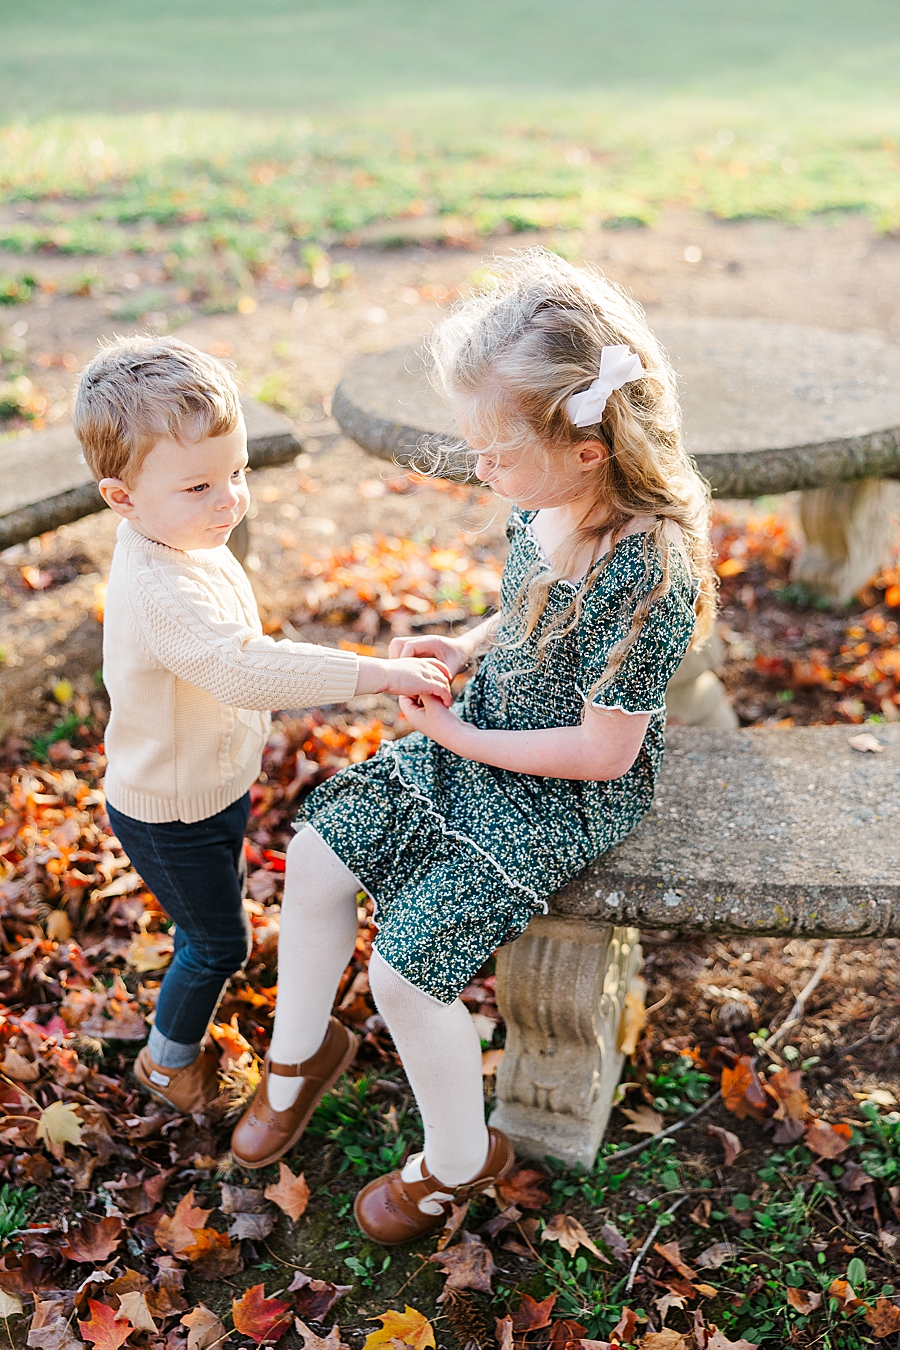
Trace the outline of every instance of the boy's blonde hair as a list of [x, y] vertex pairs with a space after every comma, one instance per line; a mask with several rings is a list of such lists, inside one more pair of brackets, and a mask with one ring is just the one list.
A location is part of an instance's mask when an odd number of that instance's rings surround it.
[[186, 443], [229, 434], [239, 425], [241, 413], [237, 387], [222, 363], [174, 337], [118, 337], [104, 346], [83, 371], [77, 390], [74, 424], [88, 466], [96, 479], [117, 478], [132, 485], [149, 451], [164, 436]]
[[[585, 547], [610, 536], [610, 556], [627, 525], [635, 516], [657, 516], [657, 524], [646, 539], [648, 567], [654, 554], [659, 560], [662, 577], [637, 607], [630, 632], [617, 645], [595, 693], [613, 678], [638, 636], [652, 604], [671, 588], [670, 547], [678, 548], [699, 588], [694, 646], [703, 642], [711, 632], [716, 606], [716, 584], [709, 533], [710, 491], [682, 446], [675, 376], [667, 357], [649, 329], [641, 307], [621, 289], [592, 270], [574, 267], [552, 252], [535, 247], [496, 262], [486, 284], [439, 324], [428, 345], [434, 382], [488, 448], [482, 452], [510, 455], [531, 446], [544, 454], [546, 472], [552, 476], [555, 456], [591, 438], [605, 444], [609, 451], [592, 475], [590, 508], [581, 529], [555, 554], [550, 568], [538, 562], [526, 580], [516, 607], [525, 613], [521, 641], [533, 631], [546, 606], [552, 584], [568, 576]], [[598, 424], [577, 428], [566, 414], [567, 400], [596, 380], [603, 347], [624, 344], [641, 358], [644, 376], [611, 393]], [[604, 570], [598, 566], [541, 635], [539, 649], [577, 625], [586, 594]]]

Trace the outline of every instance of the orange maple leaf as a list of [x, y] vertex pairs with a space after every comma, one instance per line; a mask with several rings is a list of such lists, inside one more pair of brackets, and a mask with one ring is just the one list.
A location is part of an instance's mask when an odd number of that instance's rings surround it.
[[765, 1093], [753, 1059], [748, 1056], [741, 1056], [733, 1068], [725, 1067], [722, 1072], [721, 1087], [723, 1102], [727, 1109], [741, 1119], [750, 1118], [762, 1121], [767, 1117], [769, 1100]]
[[264, 1193], [265, 1198], [274, 1202], [294, 1223], [302, 1216], [307, 1207], [310, 1195], [310, 1191], [303, 1174], [295, 1176], [289, 1167], [281, 1161], [279, 1181], [266, 1186]]
[[179, 1201], [172, 1216], [164, 1215], [156, 1226], [154, 1237], [158, 1245], [165, 1251], [174, 1256], [180, 1256], [195, 1243], [197, 1232], [204, 1229], [212, 1210], [200, 1208], [194, 1205], [194, 1187]]

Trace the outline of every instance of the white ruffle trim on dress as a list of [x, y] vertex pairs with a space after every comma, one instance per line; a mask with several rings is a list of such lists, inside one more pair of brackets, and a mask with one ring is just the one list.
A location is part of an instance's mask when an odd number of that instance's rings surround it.
[[419, 788], [404, 778], [393, 746], [389, 743], [384, 747], [393, 760], [391, 775], [411, 794], [413, 798], [424, 806], [429, 814], [436, 820], [444, 836], [453, 838], [471, 848], [494, 867], [508, 885], [522, 892], [534, 902], [541, 904], [545, 914], [549, 912], [547, 902], [541, 899], [535, 891], [509, 875], [499, 862], [467, 835], [450, 827], [442, 815]]

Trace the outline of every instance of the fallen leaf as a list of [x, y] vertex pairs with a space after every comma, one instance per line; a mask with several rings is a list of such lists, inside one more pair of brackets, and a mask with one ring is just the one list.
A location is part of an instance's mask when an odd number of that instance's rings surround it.
[[735, 1259], [739, 1253], [739, 1249], [736, 1245], [726, 1242], [718, 1242], [705, 1249], [696, 1259], [697, 1266], [703, 1269], [718, 1269], [728, 1261]]
[[696, 1272], [682, 1259], [680, 1251], [679, 1242], [677, 1239], [667, 1243], [654, 1243], [654, 1250], [660, 1255], [681, 1275], [692, 1283], [698, 1279]]
[[497, 1344], [497, 1350], [514, 1350], [513, 1325], [512, 1318], [508, 1315], [501, 1319], [495, 1319], [495, 1336]]
[[635, 978], [632, 982], [626, 994], [618, 1031], [617, 1044], [618, 1053], [630, 1058], [635, 1054], [640, 1036], [646, 1024], [647, 1018], [645, 1003], [647, 985], [641, 978]]
[[139, 1291], [133, 1291], [118, 1295], [120, 1306], [117, 1318], [126, 1320], [130, 1322], [134, 1330], [156, 1332], [158, 1328], [150, 1313], [144, 1293]]
[[766, 1092], [775, 1099], [777, 1104], [774, 1118], [779, 1121], [787, 1119], [802, 1121], [810, 1114], [808, 1096], [802, 1086], [802, 1074], [800, 1070], [780, 1069], [768, 1078], [765, 1084]]
[[191, 1261], [195, 1274], [208, 1280], [216, 1280], [226, 1278], [242, 1269], [241, 1249], [239, 1243], [232, 1243], [230, 1236], [209, 1228], [195, 1232], [195, 1242], [183, 1251], [182, 1258]]
[[580, 1247], [584, 1247], [605, 1264], [609, 1264], [608, 1258], [600, 1251], [579, 1221], [567, 1215], [557, 1214], [549, 1221], [541, 1236], [541, 1242], [556, 1241], [571, 1255], [575, 1255]]
[[65, 1244], [60, 1247], [60, 1254], [68, 1260], [76, 1262], [100, 1264], [107, 1260], [118, 1247], [121, 1241], [124, 1224], [122, 1218], [111, 1216], [98, 1221], [84, 1220], [75, 1227], [69, 1229]]
[[233, 1216], [233, 1220], [228, 1230], [228, 1235], [237, 1241], [248, 1240], [263, 1240], [273, 1231], [275, 1221], [272, 1214], [246, 1213], [239, 1213]]
[[573, 1319], [560, 1319], [552, 1324], [551, 1335], [549, 1342], [550, 1350], [564, 1350], [568, 1347], [579, 1347], [588, 1329]]
[[172, 959], [174, 947], [173, 940], [168, 934], [142, 931], [136, 934], [125, 953], [125, 958], [129, 965], [138, 973], [145, 973], [160, 970], [168, 966]]
[[758, 1343], [751, 1342], [743, 1338], [737, 1341], [731, 1341], [717, 1328], [711, 1327], [709, 1337], [706, 1342], [705, 1350], [758, 1350]]
[[74, 1108], [61, 1101], [56, 1100], [43, 1110], [37, 1125], [37, 1138], [43, 1140], [45, 1144], [59, 1146], [69, 1143], [76, 1145], [81, 1144], [83, 1123]]
[[22, 1083], [35, 1082], [40, 1076], [41, 1070], [39, 1064], [26, 1058], [13, 1047], [8, 1047], [5, 1053], [0, 1068], [9, 1078]]
[[739, 1138], [733, 1133], [721, 1127], [708, 1125], [705, 1132], [708, 1136], [718, 1138], [724, 1147], [724, 1166], [730, 1166], [743, 1151], [743, 1146]]
[[310, 1192], [303, 1173], [296, 1177], [284, 1162], [279, 1163], [280, 1172], [278, 1182], [268, 1185], [264, 1192], [265, 1198], [275, 1203], [290, 1219], [293, 1224], [301, 1217], [307, 1208]]
[[765, 1119], [768, 1113], [768, 1098], [765, 1093], [753, 1059], [748, 1056], [741, 1056], [732, 1069], [726, 1065], [722, 1070], [721, 1087], [723, 1102], [727, 1109], [741, 1119], [749, 1118], [759, 1120]]
[[436, 1343], [433, 1327], [424, 1315], [406, 1304], [405, 1310], [402, 1314], [394, 1310], [379, 1314], [368, 1320], [380, 1320], [383, 1326], [369, 1334], [364, 1344], [363, 1350], [375, 1350], [377, 1346], [390, 1345], [395, 1339], [411, 1347], [411, 1350], [435, 1350]]
[[494, 1261], [490, 1250], [478, 1235], [462, 1231], [460, 1244], [431, 1255], [428, 1260], [437, 1265], [448, 1277], [444, 1290], [437, 1301], [443, 1302], [449, 1290], [474, 1290], [493, 1295], [491, 1279], [495, 1269]]
[[853, 750], [863, 753], [882, 753], [885, 748], [872, 734], [863, 732], [855, 735], [848, 738], [848, 744]]
[[0, 1289], [0, 1317], [5, 1318], [22, 1314], [23, 1310], [23, 1306], [20, 1299], [14, 1295], [8, 1293], [4, 1290]]
[[853, 1133], [849, 1125], [841, 1124], [834, 1125], [814, 1119], [806, 1128], [805, 1143], [817, 1156], [824, 1158], [836, 1158], [847, 1150]]
[[613, 1224], [607, 1223], [601, 1227], [599, 1235], [616, 1259], [622, 1264], [630, 1264], [631, 1253], [627, 1242], [623, 1236]]
[[310, 1320], [321, 1322], [336, 1302], [352, 1289], [352, 1286], [341, 1286], [328, 1281], [313, 1279], [298, 1270], [288, 1288], [288, 1293], [295, 1293], [294, 1306], [297, 1313]]
[[13, 1256], [5, 1256], [0, 1263], [0, 1289], [17, 1296], [30, 1295], [55, 1287], [55, 1263], [26, 1252], [21, 1257]]
[[540, 1303], [526, 1293], [523, 1293], [519, 1308], [511, 1314], [513, 1330], [520, 1333], [542, 1329], [550, 1324], [551, 1314], [556, 1302], [556, 1294], [552, 1293]]
[[684, 1308], [687, 1301], [688, 1295], [674, 1292], [668, 1289], [666, 1293], [653, 1300], [654, 1304], [659, 1311], [661, 1322], [664, 1323], [669, 1310], [673, 1307], [679, 1310]]
[[867, 1309], [863, 1319], [872, 1329], [876, 1338], [882, 1338], [900, 1331], [900, 1309], [887, 1298], [879, 1295], [874, 1306]]
[[684, 1336], [670, 1328], [664, 1328], [660, 1331], [647, 1333], [637, 1342], [640, 1350], [688, 1350], [687, 1342]]
[[821, 1293], [793, 1287], [787, 1287], [785, 1291], [788, 1303], [802, 1315], [807, 1315], [819, 1307], [821, 1303]]
[[119, 1320], [111, 1307], [92, 1298], [88, 1304], [91, 1317], [89, 1321], [80, 1321], [79, 1326], [83, 1339], [94, 1343], [98, 1350], [117, 1350], [127, 1339], [134, 1327], [126, 1320]]
[[219, 1341], [225, 1336], [225, 1327], [216, 1314], [201, 1303], [181, 1317], [180, 1323], [188, 1329], [186, 1350], [205, 1350], [215, 1342]]
[[26, 1344], [34, 1350], [74, 1350], [84, 1344], [75, 1335], [69, 1319], [65, 1314], [65, 1303], [50, 1299], [42, 1300], [35, 1295], [35, 1309]]
[[154, 1237], [159, 1247], [174, 1256], [180, 1256], [195, 1243], [197, 1232], [204, 1229], [212, 1210], [204, 1210], [194, 1205], [194, 1187], [179, 1201], [172, 1216], [164, 1215], [156, 1226]]
[[620, 1319], [611, 1332], [611, 1338], [616, 1338], [621, 1342], [628, 1343], [632, 1341], [638, 1325], [638, 1318], [636, 1313], [628, 1307], [623, 1306]]
[[635, 1109], [620, 1108], [630, 1122], [624, 1129], [652, 1136], [658, 1135], [664, 1129], [664, 1119], [661, 1115], [646, 1104], [642, 1104]]
[[482, 1070], [482, 1077], [487, 1078], [495, 1076], [505, 1052], [503, 1048], [492, 1048], [482, 1052], [481, 1060]]
[[299, 1335], [303, 1337], [304, 1350], [349, 1350], [341, 1340], [338, 1326], [336, 1322], [325, 1337], [318, 1337], [299, 1317], [295, 1319], [295, 1327]]
[[520, 1167], [513, 1170], [507, 1177], [496, 1182], [494, 1188], [504, 1206], [516, 1205], [524, 1209], [539, 1210], [549, 1203], [550, 1196], [541, 1186], [547, 1179], [544, 1173], [532, 1168]]
[[237, 1331], [259, 1344], [277, 1342], [288, 1329], [292, 1319], [292, 1311], [289, 1304], [277, 1298], [265, 1298], [264, 1284], [258, 1284], [247, 1289], [240, 1300], [232, 1300], [233, 1325]]
[[264, 1189], [233, 1186], [223, 1182], [220, 1186], [220, 1210], [227, 1215], [243, 1213], [263, 1213], [267, 1209]]
[[858, 1298], [849, 1282], [843, 1279], [834, 1279], [829, 1287], [828, 1292], [837, 1302], [840, 1311], [851, 1311], [864, 1306], [863, 1301]]
[[[441, 1252], [446, 1248], [462, 1225], [468, 1212], [470, 1202], [468, 1200], [460, 1205], [452, 1204], [450, 1214], [445, 1223], [438, 1238], [437, 1251]], [[491, 1222], [496, 1226], [492, 1231], [488, 1231], [488, 1236], [492, 1237], [495, 1231], [500, 1231], [496, 1227], [498, 1220], [501, 1216], [496, 1216], [494, 1220], [483, 1226], [483, 1230], [488, 1230]], [[521, 1216], [519, 1211], [512, 1207], [502, 1214], [514, 1213], [517, 1218]], [[501, 1223], [501, 1230], [506, 1224]]]

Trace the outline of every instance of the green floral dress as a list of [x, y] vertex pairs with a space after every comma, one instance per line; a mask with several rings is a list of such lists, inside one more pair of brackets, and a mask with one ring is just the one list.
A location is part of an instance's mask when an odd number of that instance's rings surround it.
[[[459, 757], [418, 731], [382, 746], [372, 759], [339, 772], [308, 796], [295, 824], [311, 823], [372, 896], [376, 905], [377, 949], [384, 960], [413, 985], [442, 1002], [451, 1003], [494, 950], [519, 935], [552, 894], [631, 831], [649, 809], [663, 753], [666, 685], [687, 649], [693, 631], [695, 586], [678, 554], [673, 550], [671, 590], [652, 606], [639, 637], [615, 677], [594, 700], [595, 705], [652, 715], [643, 743], [631, 770], [616, 780], [591, 782], [518, 774]], [[526, 644], [510, 651], [501, 644], [515, 629], [508, 616], [525, 576], [543, 556], [529, 526], [533, 514], [513, 508], [507, 530], [511, 544], [503, 576], [499, 638], [454, 706], [461, 717], [483, 728], [518, 730], [580, 725], [587, 694], [603, 673], [613, 646], [628, 632], [636, 605], [660, 577], [659, 558], [645, 556], [649, 536], [637, 533], [619, 540], [611, 559], [595, 563], [577, 630], [552, 641], [538, 663], [535, 647], [544, 625], [572, 600], [573, 584], [559, 581], [552, 588], [544, 615]]]

